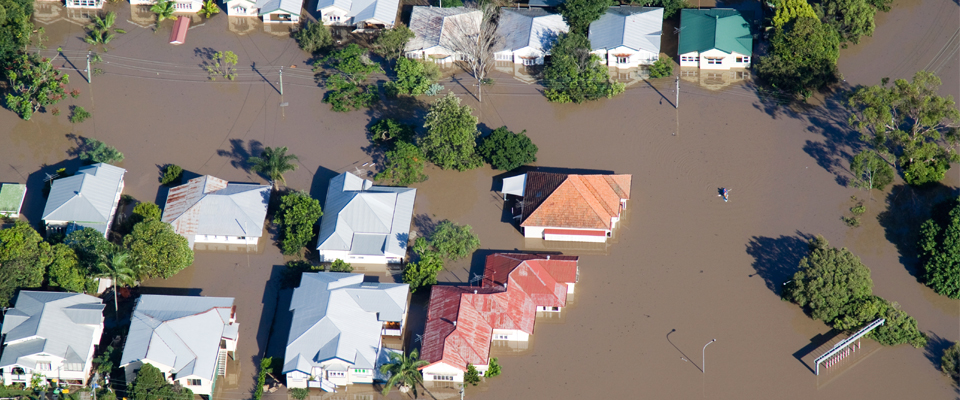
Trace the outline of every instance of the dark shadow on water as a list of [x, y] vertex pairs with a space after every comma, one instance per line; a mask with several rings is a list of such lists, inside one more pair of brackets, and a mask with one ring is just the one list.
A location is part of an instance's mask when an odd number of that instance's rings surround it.
[[896, 246], [899, 254], [899, 261], [913, 277], [920, 278], [918, 252], [919, 229], [921, 224], [932, 217], [938, 221], [944, 221], [952, 207], [956, 204], [957, 190], [938, 183], [920, 188], [916, 188], [903, 184], [894, 186], [886, 198], [886, 210], [880, 213], [877, 217], [879, 223], [884, 229], [886, 239]]
[[752, 237], [746, 248], [746, 253], [754, 258], [753, 267], [764, 280], [768, 289], [780, 296], [783, 283], [788, 280], [798, 269], [799, 262], [808, 252], [808, 242], [814, 236], [797, 231], [795, 236], [781, 236], [777, 238], [769, 237]]
[[[248, 159], [253, 156], [259, 156], [262, 152], [264, 148], [261, 142], [255, 140], [251, 140], [245, 145], [243, 139], [229, 139], [230, 146], [229, 150], [217, 150], [217, 156], [229, 158], [231, 166], [244, 171], [250, 173], [250, 166]], [[269, 181], [269, 177], [265, 178]]]
[[666, 334], [666, 338], [669, 343], [683, 356], [682, 359], [692, 364], [699, 370], [703, 373], [703, 369], [698, 365], [688, 356], [673, 343], [669, 336], [677, 330], [673, 329]]
[[[792, 355], [808, 368], [812, 373], [816, 372], [814, 368], [815, 366], [808, 365], [803, 359], [822, 346], [840, 334], [840, 332], [832, 329], [832, 330], [826, 333], [818, 334], [811, 339], [809, 344], [800, 349]], [[820, 355], [814, 355], [813, 360]]]
[[156, 287], [149, 287], [139, 286], [137, 291], [140, 295], [147, 294], [165, 295], [182, 296], [200, 296], [202, 292], [203, 288], [178, 288]]
[[27, 187], [27, 189], [21, 210], [21, 213], [26, 220], [34, 223], [39, 232], [43, 232], [42, 225], [40, 225], [46, 201], [46, 197], [49, 193], [47, 186], [47, 182], [51, 177], [55, 177], [59, 169], [64, 168], [68, 176], [75, 174], [78, 169], [82, 166], [82, 162], [76, 158], [73, 158], [50, 165], [42, 165], [40, 169], [29, 174], [25, 183]]
[[424, 214], [418, 214], [413, 216], [413, 226], [417, 233], [417, 237], [429, 237], [433, 232], [437, 225], [439, 221], [434, 220], [430, 215]]
[[928, 341], [927, 345], [924, 349], [924, 354], [931, 363], [936, 369], [938, 371], [942, 371], [942, 359], [947, 349], [954, 343], [945, 338], [940, 336], [934, 332], [928, 332]]
[[326, 206], [325, 201], [330, 179], [338, 175], [338, 173], [322, 166], [319, 166], [312, 178], [309, 193], [312, 197], [320, 201], [324, 211]]
[[[268, 346], [265, 351], [265, 356], [272, 357], [276, 360], [282, 360], [284, 356], [286, 345], [293, 316], [293, 313], [290, 308], [293, 292], [292, 288], [279, 290], [276, 306], [276, 312], [273, 319], [272, 331], [268, 340]], [[279, 267], [286, 268], [284, 265]]]

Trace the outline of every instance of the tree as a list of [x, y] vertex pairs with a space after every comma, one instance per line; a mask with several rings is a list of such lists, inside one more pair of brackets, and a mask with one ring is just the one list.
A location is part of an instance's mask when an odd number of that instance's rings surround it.
[[855, 156], [851, 163], [851, 171], [853, 175], [852, 186], [859, 188], [869, 190], [875, 189], [882, 190], [888, 185], [893, 182], [895, 172], [892, 166], [882, 157], [872, 150], [865, 150]]
[[408, 41], [416, 35], [406, 25], [398, 24], [392, 29], [381, 30], [377, 38], [374, 43], [374, 52], [379, 55], [388, 60], [396, 59], [399, 63], [404, 52], [405, 47]]
[[175, 1], [163, 1], [161, 0], [151, 6], [150, 11], [156, 14], [157, 18], [157, 26], [163, 21], [167, 19], [174, 19], [174, 13], [176, 12], [175, 5]]
[[402, 393], [412, 390], [415, 398], [418, 397], [416, 385], [422, 385], [422, 376], [419, 370], [420, 368], [429, 364], [429, 362], [424, 360], [419, 360], [419, 353], [417, 349], [413, 349], [407, 356], [399, 352], [393, 352], [389, 353], [389, 362], [380, 366], [380, 373], [389, 377], [383, 389], [382, 393], [385, 397], [393, 387], [399, 386]]
[[498, 8], [492, 4], [487, 3], [480, 6], [480, 20], [476, 21], [469, 18], [457, 18], [444, 24], [451, 24], [452, 32], [449, 43], [450, 49], [463, 56], [463, 60], [477, 83], [478, 93], [478, 100], [482, 103], [482, 85], [491, 83], [487, 76], [493, 61], [493, 53], [502, 37], [497, 32]]
[[386, 161], [384, 170], [375, 176], [376, 181], [388, 181], [400, 186], [406, 186], [425, 181], [428, 177], [423, 173], [426, 157], [421, 149], [414, 145], [405, 141], [401, 141], [396, 143], [393, 149], [387, 151], [385, 154]]
[[799, 270], [785, 287], [782, 298], [793, 302], [808, 310], [813, 318], [829, 323], [840, 315], [843, 308], [847, 304], [870, 295], [873, 283], [870, 277], [870, 271], [862, 263], [859, 258], [844, 248], [840, 249], [829, 246], [826, 240], [819, 236], [810, 242], [810, 253], [800, 261]]
[[955, 380], [960, 380], [960, 342], [956, 342], [950, 347], [946, 349], [941, 359], [941, 370], [950, 377]]
[[82, 106], [71, 106], [72, 112], [68, 120], [72, 123], [81, 123], [92, 116], [92, 114], [84, 109]]
[[99, 266], [99, 277], [109, 278], [112, 282], [115, 302], [115, 311], [119, 313], [117, 291], [117, 286], [125, 287], [135, 285], [137, 280], [136, 275], [139, 268], [134, 264], [129, 252], [117, 249], [110, 256], [103, 259]]
[[304, 192], [292, 192], [282, 197], [279, 209], [274, 218], [274, 223], [278, 225], [282, 252], [286, 255], [298, 254], [309, 242], [313, 236], [313, 227], [323, 214], [319, 201]]
[[198, 13], [204, 17], [208, 19], [217, 14], [221, 12], [215, 0], [204, 0], [202, 7]]
[[401, 123], [391, 118], [386, 118], [378, 121], [370, 127], [372, 141], [382, 143], [396, 139], [396, 140], [406, 142], [412, 142], [414, 138], [415, 134], [414, 126]]
[[124, 155], [115, 148], [104, 143], [96, 139], [87, 138], [83, 138], [84, 143], [78, 148], [79, 154], [79, 158], [83, 161], [88, 164], [102, 163], [111, 164], [117, 163], [123, 161]]
[[673, 67], [672, 63], [665, 58], [659, 58], [650, 66], [649, 73], [650, 78], [656, 79], [671, 76], [673, 73]]
[[63, 243], [75, 251], [80, 266], [87, 276], [95, 275], [99, 270], [99, 266], [102, 261], [115, 251], [115, 245], [107, 240], [103, 234], [91, 228], [84, 228], [80, 230], [75, 230], [67, 235]]
[[944, 227], [934, 219], [929, 219], [922, 224], [920, 230], [920, 239], [918, 245], [920, 252], [920, 259], [922, 267], [921, 280], [939, 294], [955, 299], [960, 299], [960, 203], [949, 212], [949, 217]]
[[957, 141], [957, 128], [960, 124], [960, 114], [952, 96], [940, 96], [938, 90], [941, 84], [941, 79], [929, 71], [918, 71], [911, 82], [901, 79], [896, 80], [889, 88], [885, 78], [880, 85], [859, 88], [850, 96], [849, 105], [852, 111], [848, 122], [862, 132], [861, 140], [871, 145], [879, 152], [890, 153], [897, 157], [897, 162], [904, 172], [904, 177], [909, 185], [920, 185], [941, 180], [949, 167], [949, 163], [960, 160], [955, 151], [948, 147]]
[[[877, 1], [869, 0], [823, 0], [816, 5], [817, 16], [827, 25], [831, 27], [839, 33], [842, 42], [850, 42], [857, 44], [862, 36], [872, 36], [875, 26], [875, 16], [878, 10]], [[882, 0], [880, 5], [884, 7], [892, 0]]]
[[131, 216], [125, 223], [125, 229], [128, 230], [140, 222], [148, 220], [153, 220], [160, 221], [162, 216], [162, 211], [156, 204], [144, 202], [140, 202], [134, 208]]
[[169, 278], [193, 263], [194, 259], [194, 254], [186, 238], [174, 232], [170, 225], [157, 220], [146, 220], [135, 225], [131, 233], [124, 238], [124, 245], [130, 252], [132, 264], [138, 266], [137, 276], [141, 279], [148, 278]]
[[469, 225], [457, 225], [448, 220], [444, 220], [437, 225], [434, 231], [430, 236], [429, 243], [432, 247], [444, 257], [451, 260], [458, 260], [468, 256], [474, 251], [480, 247], [480, 242], [478, 236], [472, 232], [472, 227]]
[[927, 337], [917, 329], [916, 320], [900, 310], [898, 305], [875, 295], [870, 295], [847, 304], [843, 309], [840, 315], [833, 323], [834, 328], [844, 331], [851, 332], [861, 329], [862, 327], [879, 318], [885, 318], [884, 325], [871, 331], [871, 336], [881, 344], [890, 346], [907, 343], [919, 348], [926, 346]]
[[[437, 283], [437, 276], [443, 269], [443, 261], [440, 253], [432, 250], [425, 250], [423, 245], [419, 246], [415, 245], [415, 251], [419, 256], [419, 261], [406, 264], [403, 275], [403, 282], [409, 284], [410, 292], [415, 293], [418, 289], [433, 285]], [[421, 243], [425, 241], [422, 237], [417, 239], [416, 243]]]
[[778, 0], [776, 7], [775, 14], [772, 20], [774, 28], [779, 29], [783, 28], [786, 24], [799, 18], [818, 18], [817, 14], [806, 0]]
[[333, 38], [328, 28], [322, 22], [311, 22], [307, 21], [301, 30], [295, 31], [292, 35], [302, 50], [306, 51], [313, 54], [328, 47], [333, 43]]
[[759, 58], [756, 66], [759, 76], [773, 87], [792, 94], [799, 94], [809, 98], [813, 91], [835, 82], [837, 78], [837, 62], [839, 55], [839, 37], [836, 31], [821, 23], [818, 18], [802, 16], [775, 30], [770, 42], [770, 50], [768, 54]]
[[564, 20], [569, 27], [571, 33], [580, 34], [586, 36], [589, 30], [590, 23], [599, 19], [607, 10], [611, 4], [611, 0], [568, 0], [560, 5], [559, 10]]
[[0, 230], [0, 307], [6, 307], [17, 289], [39, 287], [43, 282], [47, 266], [53, 263], [69, 262], [69, 260], [58, 259], [53, 257], [69, 257], [69, 253], [58, 251], [52, 252], [50, 247], [30, 225], [22, 221], [18, 221], [13, 226], [6, 229]]
[[51, 262], [47, 269], [47, 277], [49, 286], [58, 287], [70, 292], [81, 293], [88, 292], [91, 286], [92, 281], [88, 276], [88, 271], [80, 265], [76, 254], [73, 249], [64, 244], [51, 245], [50, 251], [51, 257]]
[[552, 55], [550, 63], [544, 68], [544, 76], [546, 88], [544, 92], [549, 101], [563, 103], [573, 102], [578, 103], [585, 101], [612, 97], [623, 92], [625, 87], [623, 83], [611, 82], [607, 66], [603, 64], [598, 56], [590, 53], [590, 43], [585, 35], [572, 32], [560, 35], [551, 50]]
[[333, 52], [326, 57], [314, 63], [314, 71], [319, 72], [323, 65], [334, 69], [333, 74], [325, 79], [324, 84], [330, 90], [322, 101], [331, 104], [334, 111], [345, 112], [370, 106], [380, 98], [376, 85], [364, 85], [370, 74], [383, 71], [379, 65], [369, 60], [366, 50], [354, 43], [350, 43], [347, 47]]
[[179, 184], [182, 178], [183, 168], [174, 164], [170, 164], [163, 167], [162, 174], [160, 179], [160, 183], [164, 185], [170, 185], [175, 183]]
[[263, 357], [260, 361], [260, 367], [258, 373], [258, 379], [257, 386], [254, 393], [254, 400], [260, 400], [262, 396], [267, 374], [271, 369], [272, 363], [272, 357]]
[[55, 104], [65, 96], [65, 88], [69, 81], [68, 75], [62, 73], [53, 66], [51, 60], [34, 54], [20, 54], [15, 56], [7, 63], [6, 74], [8, 85], [8, 91], [6, 95], [6, 105], [24, 120], [29, 120], [40, 108]]
[[164, 375], [160, 370], [149, 363], [143, 363], [139, 370], [132, 384], [132, 390], [129, 392], [132, 400], [186, 400], [194, 398], [194, 394], [190, 389], [170, 384]]
[[261, 173], [268, 177], [271, 181], [276, 191], [279, 183], [285, 184], [284, 173], [295, 170], [298, 166], [292, 161], [299, 161], [298, 157], [292, 154], [286, 155], [288, 148], [284, 146], [275, 148], [267, 147], [256, 157], [250, 157], [247, 161], [250, 165], [250, 170]]
[[485, 377], [495, 377], [501, 375], [502, 372], [501, 367], [498, 362], [498, 357], [493, 357], [489, 359], [488, 369], [485, 374]]
[[85, 42], [92, 45], [106, 45], [116, 36], [108, 31], [115, 25], [116, 17], [116, 13], [112, 11], [107, 12], [103, 18], [98, 15], [94, 15], [92, 19], [93, 23], [89, 24], [87, 27], [90, 31], [88, 36], [84, 38]]
[[438, 99], [432, 106], [426, 118], [425, 126], [427, 133], [421, 143], [421, 148], [426, 154], [430, 161], [442, 169], [454, 169], [461, 171], [477, 168], [484, 163], [476, 151], [477, 126], [478, 118], [472, 115], [472, 109], [467, 105], [460, 106], [460, 99], [449, 92], [445, 97]]
[[475, 386], [480, 383], [481, 379], [480, 373], [473, 364], [469, 363], [467, 365], [467, 369], [464, 376], [464, 382], [471, 385]]
[[21, 51], [26, 48], [30, 41], [31, 35], [34, 30], [34, 26], [31, 21], [33, 13], [34, 1], [28, 0], [1, 0], [0, 6], [5, 11], [0, 19], [0, 62], [4, 68], [10, 67], [10, 61], [19, 56]]
[[351, 264], [347, 263], [341, 259], [336, 259], [331, 265], [330, 272], [346, 272], [348, 273], [353, 271]]
[[392, 96], [403, 94], [416, 96], [424, 94], [429, 89], [431, 85], [435, 84], [441, 75], [439, 68], [435, 63], [401, 57], [396, 61], [396, 65], [394, 69], [396, 76], [394, 80], [386, 83], [387, 93]]
[[210, 80], [214, 81], [219, 77], [223, 77], [229, 80], [234, 80], [236, 77], [236, 69], [235, 67], [238, 62], [238, 57], [233, 51], [226, 51], [224, 52], [216, 52], [213, 56], [210, 63], [205, 66], [205, 68], [209, 75]]
[[508, 171], [536, 161], [536, 156], [538, 148], [523, 131], [519, 133], [515, 133], [508, 130], [505, 125], [493, 131], [490, 136], [486, 137], [478, 147], [479, 152], [495, 169]]

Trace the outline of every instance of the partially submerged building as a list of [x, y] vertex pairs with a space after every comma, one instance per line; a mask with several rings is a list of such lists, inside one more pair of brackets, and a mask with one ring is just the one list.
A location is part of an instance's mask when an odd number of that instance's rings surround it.
[[293, 314], [286, 348], [282, 373], [286, 376], [287, 386], [293, 388], [319, 388], [325, 391], [334, 391], [336, 387], [358, 383], [373, 383], [377, 376], [380, 365], [388, 361], [391, 353], [401, 351], [383, 347], [383, 338], [401, 336], [405, 325], [409, 300], [409, 284], [363, 282], [363, 274], [331, 272], [302, 273], [301, 285], [294, 290], [290, 310]]
[[192, 249], [196, 243], [230, 244], [237, 245], [256, 245], [262, 235], [272, 186], [252, 184], [233, 183], [208, 175], [189, 180], [186, 184], [169, 189], [161, 221], [171, 224], [174, 231], [187, 239]]
[[2, 326], [3, 344], [0, 365], [4, 385], [22, 384], [30, 387], [33, 374], [39, 374], [46, 380], [53, 380], [64, 383], [85, 386], [90, 376], [95, 347], [99, 344], [103, 330], [103, 304], [101, 299], [86, 294], [32, 291], [22, 290], [16, 297], [13, 308], [6, 310]]
[[143, 295], [137, 300], [119, 366], [125, 369], [126, 381], [133, 382], [137, 372], [145, 362], [158, 368], [170, 382], [191, 389], [195, 394], [209, 396], [213, 394], [218, 377], [226, 374], [228, 357], [232, 358], [237, 346], [239, 325], [236, 321], [236, 309], [233, 298], [160, 295]]
[[106, 237], [115, 216], [124, 185], [124, 177], [126, 170], [105, 163], [98, 163], [80, 168], [75, 175], [54, 180], [52, 184], [42, 216], [47, 233], [58, 232], [66, 233], [85, 228], [91, 228], [100, 232]]
[[427, 6], [413, 6], [410, 22], [410, 28], [416, 35], [406, 43], [405, 54], [407, 58], [427, 60], [441, 64], [445, 64], [466, 59], [467, 55], [460, 51], [460, 42], [468, 38], [474, 37], [478, 34], [482, 17], [482, 12], [475, 9], [463, 7], [442, 8]]
[[663, 7], [648, 7], [620, 6], [609, 8], [605, 14], [590, 24], [588, 37], [590, 41], [592, 53], [597, 55], [610, 67], [615, 67], [623, 69], [652, 64], [659, 59], [663, 21]]
[[324, 206], [324, 215], [321, 217], [317, 251], [321, 262], [331, 262], [339, 259], [349, 262], [372, 264], [401, 263], [404, 259], [409, 241], [409, 235], [416, 193], [416, 189], [402, 187], [374, 186], [372, 181], [363, 179], [349, 172], [344, 172], [330, 180]]
[[497, 33], [500, 37], [494, 55], [495, 61], [507, 61], [527, 66], [542, 65], [546, 56], [550, 54], [550, 50], [560, 35], [566, 33], [569, 29], [561, 15], [548, 12], [540, 8], [526, 9], [515, 9], [503, 8], [498, 24]]
[[749, 68], [752, 60], [753, 38], [750, 24], [744, 18], [739, 11], [733, 9], [716, 8], [712, 9], [681, 9], [680, 35], [678, 49], [681, 67], [697, 67], [701, 69], [726, 70], [734, 68]]
[[318, 0], [317, 11], [321, 16], [322, 22], [326, 25], [354, 26], [359, 29], [389, 29], [394, 27], [398, 13], [400, 0]]

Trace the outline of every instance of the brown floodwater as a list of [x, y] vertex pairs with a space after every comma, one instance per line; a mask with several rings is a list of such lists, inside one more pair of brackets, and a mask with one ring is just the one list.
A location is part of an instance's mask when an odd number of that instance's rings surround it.
[[[535, 86], [500, 72], [479, 105], [472, 95], [473, 83], [465, 73], [454, 73], [445, 85], [475, 109], [485, 133], [504, 124], [514, 131], [525, 130], [540, 148], [536, 167], [633, 173], [635, 182], [627, 218], [608, 246], [560, 245], [527, 240], [504, 219], [497, 178], [503, 173], [486, 168], [460, 173], [429, 168], [430, 180], [418, 185], [416, 232], [444, 218], [472, 226], [481, 238], [482, 250], [471, 258], [449, 264], [442, 280], [466, 283], [482, 269], [483, 257], [493, 251], [544, 250], [583, 255], [575, 303], [559, 320], [542, 320], [527, 348], [496, 348], [505, 374], [467, 392], [467, 397], [479, 399], [686, 398], [749, 399], [956, 398], [958, 390], [937, 369], [937, 359], [948, 342], [960, 340], [960, 303], [938, 295], [915, 281], [911, 239], [925, 204], [955, 194], [960, 174], [954, 167], [938, 195], [901, 189], [869, 193], [844, 187], [849, 159], [858, 144], [836, 95], [821, 97], [804, 109], [782, 109], [774, 99], [758, 97], [750, 81], [735, 77], [683, 77], [679, 96], [684, 110], [674, 110], [673, 80], [634, 84], [617, 98], [579, 105], [548, 104]], [[64, 48], [57, 62], [82, 94], [59, 103], [62, 115], [39, 114], [24, 122], [9, 112], [0, 113], [0, 129], [7, 137], [0, 149], [0, 181], [27, 182], [30, 188], [23, 215], [37, 224], [44, 204], [41, 189], [44, 175], [64, 166], [73, 172], [79, 164], [68, 152], [77, 136], [97, 138], [117, 147], [127, 156], [120, 166], [127, 169], [125, 193], [143, 201], [162, 202], [166, 192], [158, 187], [158, 166], [173, 162], [193, 174], [209, 174], [233, 181], [265, 181], [244, 168], [243, 160], [264, 146], [288, 146], [299, 158], [299, 168], [286, 176], [288, 185], [322, 198], [329, 178], [342, 171], [373, 172], [365, 163], [381, 161], [379, 155], [369, 151], [365, 131], [372, 119], [390, 115], [409, 121], [421, 121], [424, 113], [414, 102], [391, 102], [366, 111], [332, 113], [308, 68], [308, 57], [279, 29], [220, 16], [195, 22], [183, 46], [168, 45], [169, 25], [154, 33], [142, 11], [124, 3], [110, 3], [126, 33], [117, 37], [103, 53], [103, 71], [89, 86], [80, 73], [89, 46], [81, 41], [86, 16], [59, 8], [43, 9], [48, 49]], [[835, 339], [824, 324], [807, 318], [798, 307], [780, 300], [775, 288], [793, 272], [809, 236], [818, 234], [857, 253], [872, 270], [876, 293], [900, 304], [933, 339], [929, 348], [867, 346], [857, 358], [818, 378], [811, 372], [810, 355]], [[282, 338], [269, 338], [278, 306], [284, 257], [267, 241], [254, 252], [197, 251], [195, 264], [169, 280], [144, 282], [146, 286], [188, 289], [185, 293], [237, 297], [241, 339], [236, 361], [218, 389], [218, 400], [249, 399], [261, 355], [282, 355]], [[877, 84], [882, 77], [907, 78], [921, 68], [936, 69], [945, 82], [940, 92], [960, 98], [960, 65], [957, 54], [960, 7], [952, 0], [895, 1], [891, 13], [878, 15], [876, 35], [841, 52], [840, 68], [849, 86]], [[200, 66], [211, 51], [235, 50], [240, 59], [236, 82], [209, 81]], [[850, 195], [862, 199], [869, 209], [860, 228], [847, 228], [839, 219], [851, 205]], [[81, 105], [94, 114], [89, 121], [74, 125], [66, 121], [70, 105]], [[710, 375], [695, 350], [716, 337], [708, 349]], [[717, 187], [732, 188], [729, 204], [716, 198]], [[455, 398], [455, 388], [434, 388], [438, 398]], [[283, 65], [284, 95], [280, 97], [278, 70]], [[380, 279], [393, 279], [388, 271], [369, 270]], [[355, 387], [351, 393], [368, 394], [373, 391]]]

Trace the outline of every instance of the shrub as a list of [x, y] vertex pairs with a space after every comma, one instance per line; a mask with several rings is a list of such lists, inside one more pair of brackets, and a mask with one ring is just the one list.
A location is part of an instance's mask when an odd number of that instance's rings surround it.
[[301, 29], [293, 33], [292, 36], [297, 42], [301, 49], [311, 53], [315, 53], [329, 46], [333, 43], [333, 39], [329, 30], [323, 23], [317, 22], [308, 22]]
[[73, 98], [78, 98], [80, 94], [81, 93], [79, 89], [74, 89], [70, 92], [70, 96]]
[[305, 388], [290, 388], [289, 392], [291, 396], [292, 397], [297, 400], [302, 400], [306, 399], [309, 395], [309, 390]]
[[946, 374], [956, 381], [960, 379], [960, 342], [957, 342], [947, 349], [941, 359], [941, 370]]
[[254, 400], [261, 400], [263, 393], [263, 387], [266, 382], [266, 374], [271, 371], [272, 363], [272, 357], [263, 357], [260, 362], [260, 368], [258, 374], [257, 386], [256, 386], [254, 394]]
[[310, 241], [313, 236], [313, 227], [322, 215], [322, 210], [318, 200], [314, 199], [304, 192], [292, 192], [282, 197], [280, 207], [274, 219], [280, 231], [281, 247], [283, 254], [290, 255], [299, 253]]
[[68, 118], [71, 123], [81, 123], [92, 116], [92, 114], [84, 109], [82, 106], [74, 106], [72, 111], [72, 115]]
[[433, 247], [439, 254], [448, 259], [453, 260], [461, 259], [467, 256], [480, 247], [480, 242], [478, 236], [472, 232], [472, 227], [469, 225], [457, 225], [448, 220], [444, 220], [438, 224], [436, 228], [430, 237], [429, 245]]
[[428, 177], [423, 173], [426, 158], [423, 152], [416, 146], [407, 142], [400, 141], [396, 143], [393, 149], [386, 152], [385, 155], [386, 161], [384, 170], [375, 176], [376, 181], [388, 181], [401, 186], [406, 186], [411, 184], [425, 181]]
[[62, 113], [61, 112], [59, 108], [53, 108], [52, 111], [52, 115], [54, 116], [58, 116]]
[[488, 369], [484, 377], [494, 377], [498, 376], [502, 373], [501, 368], [498, 362], [498, 358], [492, 357], [490, 359]]
[[468, 363], [467, 370], [464, 376], [464, 382], [476, 386], [481, 380], [479, 372], [473, 364]]
[[510, 131], [504, 126], [493, 131], [490, 136], [486, 137], [478, 147], [479, 152], [495, 169], [508, 171], [529, 163], [536, 161], [537, 147], [524, 132], [514, 133]]
[[166, 185], [174, 184], [175, 183], [179, 184], [181, 180], [182, 176], [183, 169], [181, 167], [174, 164], [169, 164], [163, 168], [163, 173], [160, 179], [161, 184]]
[[79, 158], [87, 163], [93, 164], [96, 163], [104, 163], [111, 164], [123, 161], [124, 155], [115, 148], [104, 143], [96, 139], [84, 138], [84, 142], [79, 151]]
[[417, 96], [423, 94], [440, 78], [441, 74], [439, 67], [434, 63], [411, 59], [404, 57], [400, 57], [397, 61], [394, 71], [396, 75], [395, 79], [385, 85], [388, 95], [395, 96], [402, 94]]
[[330, 271], [333, 272], [352, 272], [353, 268], [351, 264], [347, 263], [341, 259], [337, 259], [331, 264]]
[[650, 78], [661, 78], [671, 76], [673, 72], [673, 68], [672, 64], [668, 61], [661, 57], [655, 63], [650, 66], [649, 70], [649, 74]]

